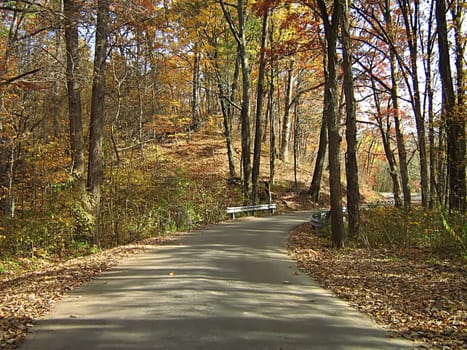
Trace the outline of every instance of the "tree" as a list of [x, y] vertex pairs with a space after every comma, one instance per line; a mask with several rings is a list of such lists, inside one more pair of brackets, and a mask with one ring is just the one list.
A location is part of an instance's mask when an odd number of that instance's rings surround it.
[[399, 103], [399, 90], [396, 53], [394, 49], [395, 47], [395, 35], [393, 30], [393, 26], [391, 12], [390, 1], [386, 0], [385, 5], [384, 16], [391, 49], [389, 50], [390, 56], [391, 86], [391, 92], [392, 108], [394, 112], [394, 120], [398, 153], [399, 161], [399, 168], [401, 176], [401, 183], [404, 201], [404, 207], [407, 211], [411, 204], [411, 195], [409, 185], [409, 179], [407, 165], [407, 153], [403, 134], [401, 128], [401, 117]]
[[269, 15], [269, 9], [263, 9], [262, 20], [261, 45], [259, 60], [259, 74], [257, 86], [256, 116], [255, 131], [254, 150], [252, 176], [252, 200], [253, 204], [256, 204], [258, 192], [258, 181], [260, 169], [262, 134], [262, 130], [264, 90], [264, 83], [266, 71], [266, 59], [265, 54], [267, 43]]
[[408, 47], [410, 59], [410, 66], [405, 65], [400, 59], [400, 64], [404, 67], [406, 72], [411, 76], [411, 85], [408, 80], [405, 80], [411, 94], [411, 102], [415, 117], [418, 140], [418, 147], [420, 162], [420, 181], [422, 200], [422, 206], [428, 207], [428, 181], [427, 160], [426, 143], [425, 120], [421, 107], [421, 96], [418, 69], [419, 62], [418, 47], [418, 39], [420, 27], [420, 7], [419, 0], [411, 2], [407, 0], [397, 0], [402, 15]]
[[290, 113], [292, 106], [292, 102], [293, 88], [295, 80], [295, 76], [294, 69], [295, 61], [292, 57], [289, 62], [289, 65], [287, 69], [287, 76], [285, 89], [284, 109], [284, 113], [282, 121], [281, 142], [280, 153], [280, 157], [283, 162], [287, 163], [288, 159], [289, 139], [290, 139], [291, 121]]
[[344, 90], [346, 107], [346, 133], [347, 149], [345, 161], [346, 167], [347, 189], [347, 203], [349, 222], [349, 236], [355, 236], [358, 234], [360, 221], [359, 216], [359, 203], [360, 199], [358, 175], [357, 154], [356, 148], [357, 144], [356, 109], [356, 103], [354, 93], [354, 81], [352, 69], [353, 58], [352, 57], [352, 40], [350, 34], [350, 7], [349, 2], [352, 0], [340, 0], [343, 11], [341, 22], [343, 54]]
[[229, 168], [229, 174], [231, 178], [235, 178], [237, 175], [235, 168], [233, 153], [234, 153], [232, 138], [232, 122], [234, 107], [232, 106], [233, 102], [232, 100], [235, 95], [237, 88], [237, 82], [239, 74], [239, 60], [236, 58], [230, 94], [229, 97], [229, 89], [224, 85], [226, 85], [221, 75], [221, 65], [219, 62], [218, 34], [215, 30], [209, 40], [214, 52], [213, 55], [209, 54], [213, 63], [214, 67], [218, 90], [219, 102], [223, 119], [224, 134], [226, 142], [227, 155]]
[[325, 89], [325, 104], [324, 108], [326, 113], [329, 145], [328, 149], [329, 159], [329, 170], [330, 174], [329, 179], [330, 195], [331, 217], [331, 233], [333, 242], [336, 247], [344, 247], [344, 229], [342, 211], [342, 186], [340, 180], [341, 171], [340, 168], [340, 149], [341, 137], [339, 131], [339, 125], [340, 123], [337, 109], [338, 103], [338, 73], [337, 44], [339, 28], [339, 22], [343, 12], [342, 3], [338, 0], [333, 2], [332, 16], [329, 19], [328, 11], [324, 0], [317, 0], [323, 22], [327, 47], [327, 69]]
[[[389, 94], [392, 102], [392, 113], [394, 121], [399, 162], [399, 168], [401, 180], [401, 184], [404, 200], [404, 208], [409, 209], [411, 200], [410, 195], [407, 154], [407, 152], [402, 128], [403, 116], [401, 112], [400, 102], [401, 98], [401, 90], [399, 86], [400, 75], [399, 66], [403, 72], [411, 71], [404, 59], [404, 53], [405, 47], [403, 43], [401, 32], [404, 28], [394, 26], [393, 13], [398, 13], [401, 11], [396, 11], [389, 0], [383, 2], [377, 2], [372, 6], [361, 3], [355, 5], [354, 10], [369, 24], [370, 28], [363, 30], [363, 39], [366, 44], [373, 48], [375, 56], [378, 52], [381, 57], [380, 66], [384, 66], [383, 60], [389, 61], [389, 74], [390, 82], [385, 82], [384, 75], [380, 76], [376, 76], [373, 70], [358, 61], [359, 64], [371, 78], [371, 80], [377, 80], [379, 85]], [[407, 76], [411, 73], [403, 74], [410, 97], [414, 96], [410, 88], [410, 83]], [[411, 97], [410, 102], [414, 110], [417, 104]], [[370, 95], [374, 95], [373, 91]]]
[[[436, 0], [436, 17], [438, 28], [439, 66], [443, 91], [443, 112], [445, 116], [445, 124], [447, 136], [447, 163], [449, 194], [449, 205], [451, 209], [465, 212], [466, 208], [466, 170], [465, 156], [466, 152], [465, 139], [465, 116], [456, 111], [456, 101], [453, 82], [451, 73], [448, 36], [446, 14], [447, 13], [445, 0]], [[463, 94], [463, 90], [457, 92]]]
[[89, 133], [89, 148], [88, 177], [87, 184], [90, 195], [92, 210], [96, 222], [95, 243], [99, 243], [99, 238], [97, 234], [101, 200], [101, 190], [104, 178], [103, 144], [104, 130], [104, 108], [105, 86], [105, 66], [107, 54], [108, 42], [109, 10], [109, 5], [107, 0], [98, 0], [97, 6], [96, 29], [95, 42], [94, 65], [91, 102], [91, 109]]
[[84, 186], [84, 174], [85, 170], [84, 151], [84, 144], [83, 133], [80, 86], [78, 80], [79, 58], [78, 47], [79, 43], [78, 22], [80, 7], [79, 3], [74, 0], [64, 0], [64, 19], [65, 33], [66, 55], [66, 74], [68, 95], [68, 110], [69, 116], [70, 134], [72, 161], [72, 173]]
[[226, 5], [223, 0], [219, 0], [224, 14], [233, 35], [237, 43], [241, 69], [242, 81], [241, 125], [242, 162], [243, 172], [243, 193], [245, 202], [249, 202], [250, 197], [249, 188], [251, 172], [251, 148], [250, 144], [251, 140], [250, 133], [250, 118], [249, 114], [250, 110], [250, 68], [246, 46], [245, 17], [245, 4], [243, 0], [237, 0], [235, 7], [237, 15], [237, 26], [235, 25], [233, 17], [226, 7]]
[[200, 106], [200, 90], [201, 68], [201, 55], [198, 49], [198, 45], [199, 44], [195, 43], [193, 53], [193, 69], [192, 86], [192, 90], [191, 113], [192, 113], [191, 120], [191, 129], [195, 131], [199, 129], [200, 125], [200, 113], [201, 115]]

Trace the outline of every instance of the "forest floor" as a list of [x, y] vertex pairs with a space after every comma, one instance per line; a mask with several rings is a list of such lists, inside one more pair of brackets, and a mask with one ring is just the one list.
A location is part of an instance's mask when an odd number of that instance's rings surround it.
[[296, 259], [301, 270], [309, 274], [324, 287], [332, 291], [339, 297], [347, 300], [356, 308], [374, 318], [376, 322], [394, 331], [395, 335], [422, 342], [422, 348], [435, 349], [467, 349], [467, 306], [466, 302], [467, 282], [467, 271], [464, 259], [444, 256], [425, 249], [368, 249], [346, 248], [336, 252], [328, 238], [316, 232], [308, 223], [294, 230], [289, 239], [289, 254]]

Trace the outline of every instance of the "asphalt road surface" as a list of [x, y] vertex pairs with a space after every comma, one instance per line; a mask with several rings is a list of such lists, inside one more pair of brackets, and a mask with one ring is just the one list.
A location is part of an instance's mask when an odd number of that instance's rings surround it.
[[56, 305], [49, 316], [34, 327], [21, 348], [25, 350], [57, 350], [178, 349], [201, 349], [205, 350], [250, 349], [286, 350], [295, 349], [388, 349], [414, 348], [413, 343], [393, 338], [367, 317], [353, 310], [344, 302], [334, 297], [298, 270], [286, 251], [286, 240], [291, 229], [309, 219], [309, 213], [297, 213], [292, 215], [242, 219], [219, 224], [185, 235], [177, 244], [155, 248], [142, 255], [131, 258], [71, 294]]

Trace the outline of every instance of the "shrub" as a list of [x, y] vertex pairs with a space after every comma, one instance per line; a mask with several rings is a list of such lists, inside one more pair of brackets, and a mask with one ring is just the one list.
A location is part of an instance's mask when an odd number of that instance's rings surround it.
[[444, 250], [456, 254], [465, 254], [467, 242], [467, 230], [464, 216], [457, 214], [449, 214], [444, 210], [426, 210], [422, 208], [414, 208], [407, 212], [403, 209], [391, 207], [373, 207], [361, 211], [361, 227], [359, 235], [356, 240], [357, 244], [369, 247], [380, 247], [384, 246], [397, 247], [419, 247], [440, 250]]

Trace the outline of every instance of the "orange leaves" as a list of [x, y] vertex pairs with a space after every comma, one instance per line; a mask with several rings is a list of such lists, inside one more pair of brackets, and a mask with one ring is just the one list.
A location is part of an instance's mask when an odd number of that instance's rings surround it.
[[306, 225], [292, 234], [289, 240], [289, 252], [297, 260], [300, 267], [323, 285], [341, 297], [350, 301], [356, 308], [373, 316], [378, 323], [388, 326], [400, 336], [419, 341], [425, 341], [430, 349], [462, 349], [465, 339], [465, 330], [467, 326], [467, 308], [462, 291], [467, 288], [466, 270], [463, 261], [437, 258], [429, 251], [420, 249], [373, 249], [373, 250], [350, 248], [338, 252], [330, 247], [328, 240], [322, 237], [317, 237]]
[[279, 0], [258, 0], [252, 4], [252, 8], [253, 12], [256, 16], [263, 16], [269, 10], [274, 8], [279, 5], [281, 1]]

